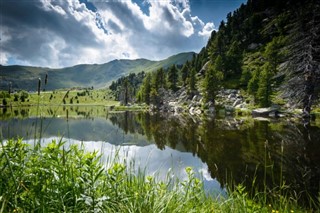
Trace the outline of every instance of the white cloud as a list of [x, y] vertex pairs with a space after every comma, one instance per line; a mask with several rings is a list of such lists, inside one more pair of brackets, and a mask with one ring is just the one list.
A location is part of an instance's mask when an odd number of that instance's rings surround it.
[[97, 12], [90, 11], [84, 4], [74, 0], [42, 0], [40, 1], [23, 1], [13, 5], [9, 0], [2, 3], [3, 8], [0, 15], [2, 20], [0, 32], [1, 36], [1, 63], [6, 64], [12, 61], [38, 66], [60, 67], [69, 66], [81, 63], [102, 63], [119, 58], [138, 58], [161, 59], [183, 51], [198, 51], [204, 46], [214, 27], [213, 23], [204, 23], [197, 17], [191, 15], [191, 9], [188, 0], [157, 1], [153, 0], [145, 0], [145, 5], [150, 7], [146, 15], [139, 6], [130, 0], [123, 1], [119, 0], [107, 1], [96, 0], [89, 1], [97, 8]]
[[199, 35], [205, 37], [209, 37], [214, 29], [215, 26], [214, 25], [212, 22], [209, 22], [203, 27], [202, 31], [198, 32]]

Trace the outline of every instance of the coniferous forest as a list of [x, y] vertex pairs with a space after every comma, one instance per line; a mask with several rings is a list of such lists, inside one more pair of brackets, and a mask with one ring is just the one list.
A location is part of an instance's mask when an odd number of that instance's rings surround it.
[[204, 107], [214, 103], [219, 90], [223, 88], [230, 89], [241, 89], [244, 95], [252, 98], [250, 103], [257, 107], [269, 107], [273, 105], [278, 105], [289, 108], [303, 108], [302, 114], [304, 118], [309, 118], [312, 106], [318, 102], [320, 71], [319, 65], [320, 61], [320, 6], [318, 1], [314, 0], [301, 1], [297, 0], [274, 1], [260, 0], [249, 0], [246, 4], [242, 4], [237, 10], [227, 15], [226, 21], [221, 21], [217, 31], [213, 31], [207, 45], [189, 61], [181, 65], [158, 70], [148, 74], [142, 73], [121, 78], [117, 82], [113, 82], [110, 88], [117, 92], [118, 98], [127, 100], [129, 97], [138, 102], [143, 102], [157, 106], [162, 105], [167, 90], [174, 93], [180, 90], [187, 92], [190, 101], [196, 93], [203, 96], [202, 100]]

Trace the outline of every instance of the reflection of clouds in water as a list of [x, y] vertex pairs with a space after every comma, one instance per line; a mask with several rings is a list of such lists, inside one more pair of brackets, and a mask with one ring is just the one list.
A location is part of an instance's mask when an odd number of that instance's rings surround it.
[[[209, 173], [207, 164], [202, 162], [200, 159], [187, 152], [181, 152], [167, 147], [163, 150], [158, 149], [154, 144], [146, 146], [137, 146], [133, 145], [127, 146], [113, 145], [106, 142], [87, 141], [83, 142], [72, 139], [65, 139], [66, 142], [65, 146], [68, 147], [72, 144], [83, 145], [88, 152], [96, 151], [102, 156], [101, 160], [106, 163], [114, 159], [115, 156], [119, 157], [119, 161], [125, 160], [127, 163], [134, 162], [136, 172], [139, 168], [145, 171], [146, 175], [152, 175], [159, 179], [165, 180], [170, 172], [170, 176], [182, 180], [187, 180], [187, 175], [184, 168], [188, 167], [192, 167], [197, 177], [203, 179], [205, 189], [210, 192], [226, 194], [224, 190], [220, 188], [219, 182], [211, 177]], [[61, 139], [53, 137], [49, 138], [43, 139], [42, 144], [48, 144], [54, 139], [58, 141]], [[33, 143], [33, 140], [29, 140], [28, 143]]]

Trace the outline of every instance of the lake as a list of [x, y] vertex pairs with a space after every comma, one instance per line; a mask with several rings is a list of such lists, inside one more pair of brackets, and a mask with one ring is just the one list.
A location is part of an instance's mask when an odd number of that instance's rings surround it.
[[286, 189], [290, 193], [296, 192], [302, 202], [308, 202], [308, 195], [314, 197], [318, 196], [320, 183], [320, 128], [314, 124], [307, 128], [289, 120], [257, 120], [250, 118], [238, 118], [221, 116], [214, 118], [200, 118], [187, 115], [181, 116], [175, 116], [171, 114], [152, 114], [145, 112], [112, 112], [103, 107], [87, 107], [59, 107], [53, 108], [41, 107], [37, 109], [28, 108], [20, 109], [7, 109], [1, 113], [1, 134], [3, 139], [15, 137], [21, 137], [30, 143], [37, 142], [40, 137], [43, 144], [47, 143], [53, 139], [63, 139], [67, 144], [83, 144], [87, 150], [98, 150], [102, 155], [102, 159], [107, 161], [110, 156], [117, 155], [128, 162], [134, 160], [136, 169], [144, 169], [147, 175], [156, 175], [159, 179], [172, 178], [186, 179], [185, 167], [192, 167], [197, 175], [203, 179], [206, 190], [213, 195], [226, 194], [226, 186], [230, 183], [242, 184], [251, 190], [252, 186], [257, 190], [264, 191], [266, 187], [271, 189], [277, 187], [282, 183], [290, 187]]

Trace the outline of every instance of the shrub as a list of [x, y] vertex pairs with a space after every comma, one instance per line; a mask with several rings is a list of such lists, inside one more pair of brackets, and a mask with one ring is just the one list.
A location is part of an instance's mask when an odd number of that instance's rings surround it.
[[8, 103], [5, 97], [2, 101], [2, 104], [5, 106], [7, 106]]

